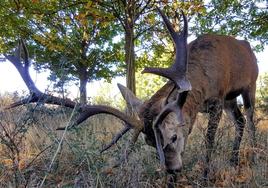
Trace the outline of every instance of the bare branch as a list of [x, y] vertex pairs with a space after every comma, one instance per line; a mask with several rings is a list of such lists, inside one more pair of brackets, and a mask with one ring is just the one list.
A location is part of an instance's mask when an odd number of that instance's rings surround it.
[[134, 21], [134, 22], [139, 19], [139, 18], [149, 6], [152, 0], [147, 0], [147, 1], [143, 7], [142, 6], [141, 8], [142, 2], [135, 8], [138, 10], [140, 10], [135, 14]]
[[159, 23], [155, 23], [157, 24], [152, 25], [149, 27], [139, 32], [135, 35], [134, 40], [136, 40], [137, 39], [145, 33], [151, 30], [156, 27]]

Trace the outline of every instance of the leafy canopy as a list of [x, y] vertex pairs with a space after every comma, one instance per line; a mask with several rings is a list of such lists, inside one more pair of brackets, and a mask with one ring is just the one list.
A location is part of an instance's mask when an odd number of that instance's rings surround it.
[[204, 14], [198, 14], [195, 20], [191, 31], [197, 35], [208, 33], [215, 33], [234, 36], [238, 37], [254, 42], [255, 46], [255, 50], [259, 51], [263, 50], [264, 46], [268, 44], [268, 19], [267, 2], [260, 0], [253, 1], [251, 0], [212, 0], [204, 6], [206, 7]]

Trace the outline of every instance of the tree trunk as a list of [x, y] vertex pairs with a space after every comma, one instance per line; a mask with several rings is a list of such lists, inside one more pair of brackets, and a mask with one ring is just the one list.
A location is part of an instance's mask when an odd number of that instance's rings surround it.
[[136, 94], [135, 79], [135, 60], [134, 47], [133, 30], [128, 31], [130, 32], [126, 32], [126, 36], [125, 37], [126, 41], [125, 46], [125, 61], [127, 66], [126, 73], [126, 84], [129, 89], [135, 94]]
[[125, 22], [125, 62], [127, 66], [126, 75], [126, 82], [127, 88], [128, 88], [135, 94], [136, 94], [135, 79], [135, 61], [134, 42], [134, 16], [135, 2], [136, 1], [132, 0], [128, 2], [128, 6], [126, 14], [127, 16], [124, 22]]
[[80, 86], [79, 84], [80, 99], [80, 103], [83, 104], [87, 104], [87, 87], [88, 77], [86, 67], [82, 66], [81, 65], [79, 72], [79, 80], [80, 84], [79, 82]]

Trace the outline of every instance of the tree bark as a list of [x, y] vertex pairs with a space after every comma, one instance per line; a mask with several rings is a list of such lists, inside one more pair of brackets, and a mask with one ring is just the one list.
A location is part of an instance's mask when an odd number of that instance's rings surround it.
[[83, 66], [81, 66], [79, 72], [79, 85], [80, 99], [79, 99], [81, 104], [87, 104], [87, 85], [88, 79], [87, 68]]
[[87, 67], [85, 62], [87, 61], [87, 56], [86, 54], [89, 46], [89, 42], [87, 38], [88, 37], [88, 33], [86, 32], [86, 28], [82, 28], [84, 29], [83, 34], [83, 38], [81, 44], [81, 61], [79, 65], [79, 78], [80, 84], [79, 88], [80, 96], [80, 103], [86, 105], [87, 103], [87, 90], [88, 74], [89, 76], [87, 69], [89, 67]]
[[127, 66], [126, 73], [126, 82], [127, 88], [128, 88], [135, 94], [136, 94], [135, 79], [135, 61], [134, 44], [134, 37], [133, 39], [134, 34], [133, 29], [131, 29], [125, 33], [125, 41], [126, 39], [125, 48], [125, 61]]
[[131, 0], [128, 2], [128, 6], [126, 10], [126, 19], [124, 20], [125, 24], [125, 62], [127, 66], [126, 73], [126, 82], [127, 88], [128, 88], [135, 94], [136, 94], [135, 79], [135, 61], [134, 42], [134, 18], [135, 0]]

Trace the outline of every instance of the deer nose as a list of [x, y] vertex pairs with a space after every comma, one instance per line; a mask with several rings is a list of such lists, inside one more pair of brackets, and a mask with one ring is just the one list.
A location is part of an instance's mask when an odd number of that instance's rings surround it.
[[172, 143], [174, 143], [177, 139], [177, 135], [175, 133], [171, 138]]

